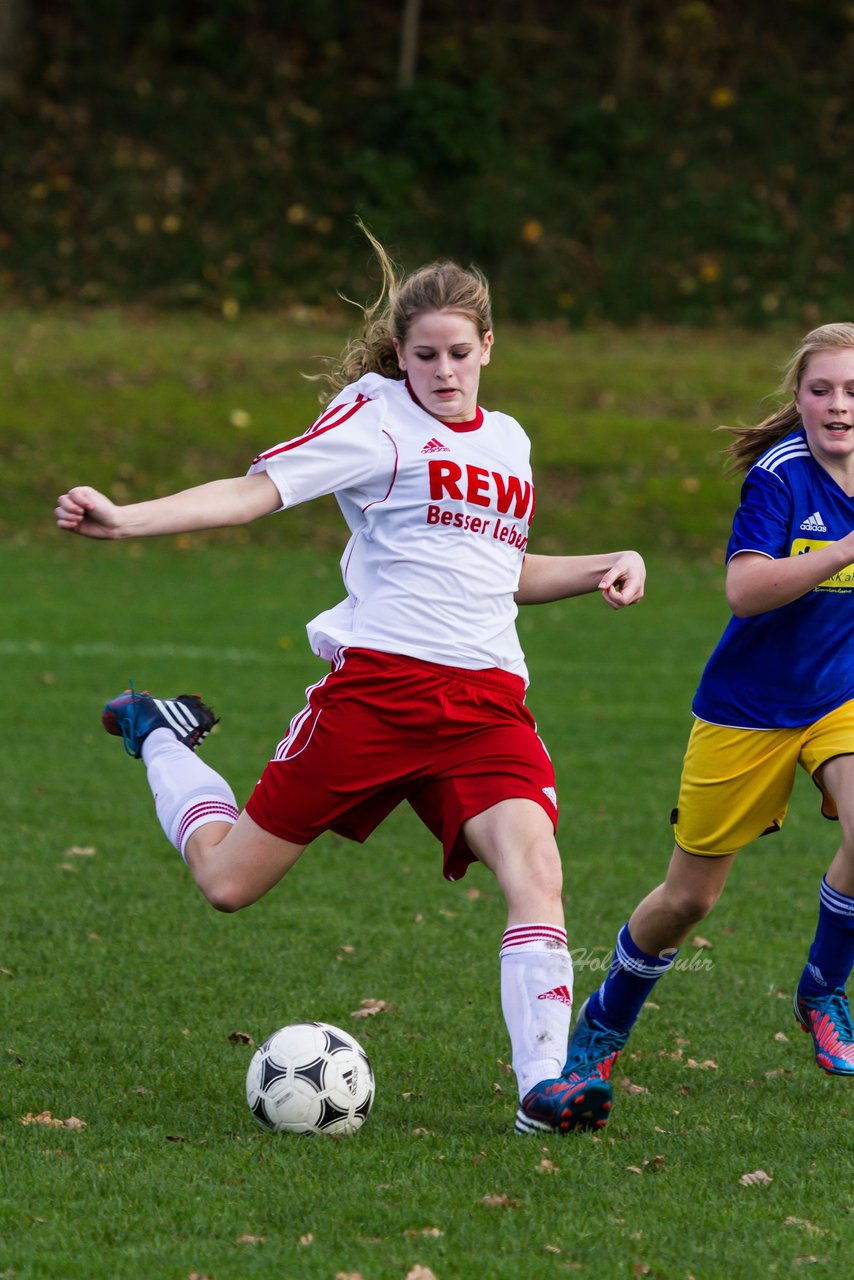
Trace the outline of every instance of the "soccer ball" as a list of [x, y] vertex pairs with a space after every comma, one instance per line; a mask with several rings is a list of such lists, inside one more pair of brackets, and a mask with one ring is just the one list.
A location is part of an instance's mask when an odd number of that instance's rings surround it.
[[308, 1135], [318, 1133], [341, 1135], [353, 1133], [362, 1126], [372, 1107], [375, 1090], [374, 1075], [366, 1054], [355, 1038], [337, 1027], [321, 1022], [290, 1024], [275, 1032], [256, 1050], [249, 1064], [246, 1081], [247, 1103], [257, 1121], [268, 1131]]

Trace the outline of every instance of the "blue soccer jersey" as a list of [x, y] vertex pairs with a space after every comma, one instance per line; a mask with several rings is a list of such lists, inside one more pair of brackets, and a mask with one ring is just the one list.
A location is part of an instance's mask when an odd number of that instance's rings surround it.
[[[694, 714], [702, 720], [725, 726], [765, 729], [794, 727], [812, 723], [854, 696], [854, 563], [792, 603], [759, 615], [730, 620], [704, 671], [693, 704]], [[747, 473], [727, 550], [727, 562], [739, 552], [755, 552], [775, 559], [804, 554], [838, 540], [854, 528], [854, 498], [847, 496], [828, 472], [814, 460], [802, 429], [766, 451]]]

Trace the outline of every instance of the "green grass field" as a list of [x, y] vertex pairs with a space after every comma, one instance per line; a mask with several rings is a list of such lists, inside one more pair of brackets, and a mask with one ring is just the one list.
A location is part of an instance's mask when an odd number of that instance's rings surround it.
[[[203, 753], [244, 798], [320, 666], [305, 644], [304, 621], [337, 598], [336, 531], [329, 508], [287, 514], [252, 533], [100, 546], [50, 532], [53, 496], [73, 480], [93, 481], [136, 496], [239, 469], [256, 450], [302, 426], [314, 396], [294, 375], [331, 336], [255, 319], [238, 328], [197, 319], [0, 316], [4, 527], [2, 791], [7, 805], [2, 863], [0, 1276], [41, 1280], [241, 1280], [268, 1275], [287, 1280], [538, 1280], [559, 1275], [696, 1280], [846, 1273], [854, 1229], [851, 1087], [818, 1072], [788, 1005], [814, 925], [819, 879], [834, 849], [834, 829], [819, 821], [812, 786], [801, 778], [784, 831], [743, 854], [723, 900], [645, 1012], [617, 1072], [615, 1114], [603, 1135], [525, 1140], [511, 1133], [515, 1098], [497, 992], [503, 906], [489, 875], [476, 866], [459, 885], [442, 882], [439, 851], [411, 813], [400, 809], [364, 847], [324, 837], [265, 901], [233, 917], [208, 908], [156, 825], [143, 769], [99, 728], [100, 706], [129, 680], [169, 693], [199, 688], [223, 718]], [[614, 615], [593, 598], [527, 610], [519, 622], [533, 678], [529, 701], [557, 765], [569, 932], [579, 1001], [598, 983], [618, 925], [663, 872], [693, 684], [726, 616], [719, 559], [735, 489], [722, 479], [708, 425], [751, 417], [792, 342], [749, 335], [561, 335], [502, 334], [489, 389], [516, 382], [514, 408], [542, 445], [549, 493], [576, 495], [542, 516], [542, 544], [589, 550], [629, 542], [650, 553], [650, 592], [642, 607]], [[251, 1047], [284, 1022], [315, 1018], [341, 1024], [362, 1039], [378, 1076], [375, 1110], [362, 1132], [345, 1140], [271, 1138], [256, 1127], [242, 1096]], [[22, 1123], [46, 1111], [83, 1129]], [[390, 1006], [369, 1019], [351, 1017], [370, 998]], [[626, 500], [601, 508], [612, 475]], [[678, 451], [658, 467], [658, 439]], [[742, 1176], [762, 1170], [770, 1181], [744, 1185]], [[693, 503], [667, 505], [669, 488]]]

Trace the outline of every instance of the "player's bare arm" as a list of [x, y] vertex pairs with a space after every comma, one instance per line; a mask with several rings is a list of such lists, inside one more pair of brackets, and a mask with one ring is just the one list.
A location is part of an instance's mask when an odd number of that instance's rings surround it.
[[214, 481], [166, 497], [124, 505], [115, 504], [105, 495], [90, 486], [76, 486], [59, 497], [55, 512], [57, 527], [86, 537], [108, 540], [176, 534], [248, 523], [281, 508], [281, 499], [275, 485], [265, 473]]
[[854, 562], [854, 532], [845, 537], [804, 554], [776, 559], [752, 552], [742, 552], [732, 557], [727, 568], [726, 587], [727, 602], [737, 617], [752, 616], [778, 608], [798, 599]]
[[539, 604], [582, 595], [598, 590], [612, 608], [618, 609], [637, 602], [643, 598], [646, 574], [645, 562], [637, 552], [629, 550], [598, 555], [574, 556], [526, 555], [515, 600], [519, 604]]

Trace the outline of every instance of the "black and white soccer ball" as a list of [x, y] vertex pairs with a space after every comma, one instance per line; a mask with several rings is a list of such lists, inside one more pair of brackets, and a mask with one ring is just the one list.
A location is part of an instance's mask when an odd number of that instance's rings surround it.
[[246, 1081], [247, 1102], [258, 1123], [268, 1131], [307, 1135], [319, 1133], [334, 1135], [351, 1134], [361, 1127], [371, 1111], [375, 1092], [375, 1079], [366, 1053], [354, 1037], [337, 1027], [320, 1021], [288, 1025], [275, 1032], [256, 1050], [249, 1064]]

